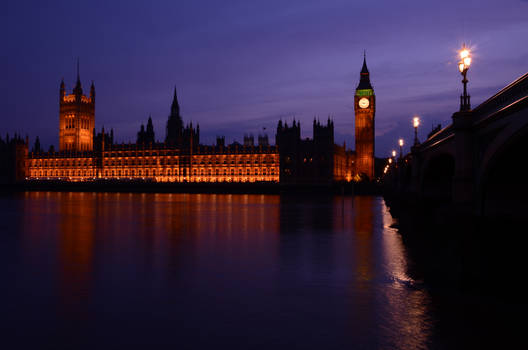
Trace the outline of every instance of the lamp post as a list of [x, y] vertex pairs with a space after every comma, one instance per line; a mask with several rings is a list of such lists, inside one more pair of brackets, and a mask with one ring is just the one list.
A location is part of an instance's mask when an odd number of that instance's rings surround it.
[[400, 159], [403, 158], [403, 150], [404, 140], [400, 138], [399, 140], [400, 152]]
[[467, 93], [467, 82], [468, 84], [467, 76], [467, 72], [471, 63], [471, 58], [469, 50], [464, 44], [460, 53], [460, 60], [458, 66], [459, 70], [463, 77], [462, 84], [463, 82], [463, 95], [460, 96], [460, 111], [468, 111], [471, 109], [470, 102], [470, 97]]
[[418, 136], [417, 131], [418, 127], [420, 123], [420, 120], [418, 116], [416, 116], [413, 118], [414, 134], [414, 144], [415, 146], [419, 144]]

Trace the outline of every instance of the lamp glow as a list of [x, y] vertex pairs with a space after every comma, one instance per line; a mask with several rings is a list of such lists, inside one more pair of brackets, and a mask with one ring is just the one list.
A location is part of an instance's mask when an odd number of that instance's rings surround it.
[[400, 138], [399, 140], [400, 152], [400, 159], [404, 158], [403, 157], [403, 150], [404, 140]]
[[464, 44], [460, 52], [460, 60], [458, 63], [458, 68], [463, 77], [462, 83], [464, 88], [463, 93], [460, 98], [461, 103], [460, 104], [460, 111], [468, 111], [471, 109], [470, 104], [470, 97], [467, 93], [467, 72], [472, 62], [471, 55], [470, 51]]
[[418, 135], [417, 130], [418, 132], [418, 127], [420, 124], [420, 118], [417, 116], [416, 115], [413, 119], [414, 133], [414, 146], [416, 146], [419, 144]]

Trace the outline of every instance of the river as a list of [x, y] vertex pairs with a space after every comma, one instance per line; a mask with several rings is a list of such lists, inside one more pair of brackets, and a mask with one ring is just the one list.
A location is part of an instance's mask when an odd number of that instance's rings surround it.
[[420, 279], [397, 230], [392, 227], [393, 219], [381, 197], [256, 195], [89, 193], [26, 192], [0, 196], [2, 253], [7, 282], [4, 290], [9, 339], [18, 347], [87, 349], [122, 348], [211, 348], [382, 349], [455, 348], [459, 346], [486, 344], [490, 336], [482, 318], [501, 311], [501, 303], [483, 309], [489, 302], [445, 292], [436, 297]]

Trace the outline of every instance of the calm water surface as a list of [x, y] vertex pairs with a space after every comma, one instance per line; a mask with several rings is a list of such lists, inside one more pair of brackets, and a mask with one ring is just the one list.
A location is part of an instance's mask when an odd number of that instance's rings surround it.
[[50, 192], [28, 192], [23, 194], [1, 197], [2, 254], [8, 277], [7, 299], [8, 334], [21, 347], [32, 344], [44, 348], [161, 348], [167, 345], [185, 348], [230, 348], [408, 349], [438, 347], [456, 344], [456, 337], [442, 330], [435, 304], [426, 288], [410, 276], [410, 263], [398, 232], [389, 226], [394, 222], [381, 197], [297, 197], [270, 195], [54, 193]]

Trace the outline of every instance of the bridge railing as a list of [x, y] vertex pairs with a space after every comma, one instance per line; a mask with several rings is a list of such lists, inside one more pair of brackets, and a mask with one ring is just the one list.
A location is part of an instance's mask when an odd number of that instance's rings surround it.
[[476, 119], [482, 119], [523, 97], [528, 96], [528, 73], [526, 73], [521, 76], [475, 108], [473, 110]]

